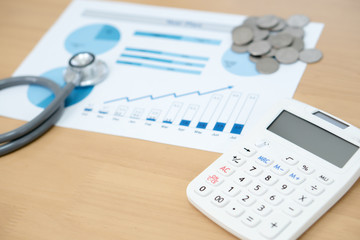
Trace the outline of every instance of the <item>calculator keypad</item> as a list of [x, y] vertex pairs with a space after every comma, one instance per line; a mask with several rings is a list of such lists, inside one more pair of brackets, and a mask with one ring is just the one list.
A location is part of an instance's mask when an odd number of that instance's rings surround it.
[[252, 147], [246, 146], [242, 147], [231, 155], [224, 155], [217, 160], [214, 165], [205, 172], [205, 177], [204, 181], [196, 186], [194, 190], [198, 195], [207, 199], [220, 211], [226, 212], [229, 216], [237, 219], [249, 228], [256, 229], [264, 238], [273, 239], [291, 224], [292, 219], [302, 214], [306, 209], [306, 207], [313, 203], [319, 195], [325, 191], [325, 185], [331, 184], [334, 180], [328, 176], [317, 172], [313, 166], [299, 158], [290, 154], [277, 157], [269, 154], [268, 146], [271, 144], [267, 141], [261, 141]]

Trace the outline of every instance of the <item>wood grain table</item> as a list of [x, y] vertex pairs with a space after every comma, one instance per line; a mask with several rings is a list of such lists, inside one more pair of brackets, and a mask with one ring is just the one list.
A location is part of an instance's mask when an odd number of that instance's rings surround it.
[[[58, 127], [54, 127], [46, 135], [23, 149], [0, 158], [0, 240], [29, 239], [70, 239], [74, 240], [109, 239], [204, 239], [223, 240], [236, 238], [205, 217], [188, 202], [185, 192], [187, 184], [199, 173], [220, 155], [215, 153], [140, 140]], [[284, 18], [301, 13], [309, 16], [312, 21], [326, 23], [317, 45], [323, 52], [324, 57], [319, 63], [308, 65], [297, 89], [294, 98], [329, 112], [360, 128], [360, 0], [315, 0], [289, 1], [281, 0], [265, 1], [223, 0], [219, 1], [193, 0], [137, 0], [132, 2], [154, 5], [246, 15], [257, 15], [274, 14]], [[70, 0], [0, 0], [0, 78], [11, 76], [14, 71], [69, 4]], [[360, 188], [358, 180], [347, 194], [318, 221], [302, 235], [300, 239], [360, 239]], [[0, 133], [21, 125], [23, 121], [0, 117]]]

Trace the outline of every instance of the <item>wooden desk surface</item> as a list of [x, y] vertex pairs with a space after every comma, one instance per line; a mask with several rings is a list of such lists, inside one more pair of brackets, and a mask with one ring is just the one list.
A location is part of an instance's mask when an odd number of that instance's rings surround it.
[[[133, 139], [55, 127], [43, 137], [24, 149], [0, 158], [0, 239], [137, 239], [236, 239], [200, 213], [187, 201], [185, 190], [188, 183], [199, 173], [220, 155], [219, 154]], [[197, 0], [178, 0], [174, 1], [154, 0], [136, 0], [135, 2], [156, 5], [248, 15], [275, 14], [285, 18], [291, 15], [300, 13], [308, 15], [313, 21], [325, 23], [325, 27], [317, 46], [324, 54], [324, 58], [319, 63], [307, 66], [294, 98], [315, 106], [333, 114], [360, 128], [360, 31], [360, 2], [356, 0], [337, 0], [265, 1], [225, 0], [219, 1]], [[52, 25], [71, 0], [1, 0], [0, 5], [0, 78], [10, 76], [44, 34]], [[360, 188], [358, 180], [347, 194], [302, 236], [301, 239], [360, 239]], [[21, 121], [0, 117], [0, 133], [20, 125]]]

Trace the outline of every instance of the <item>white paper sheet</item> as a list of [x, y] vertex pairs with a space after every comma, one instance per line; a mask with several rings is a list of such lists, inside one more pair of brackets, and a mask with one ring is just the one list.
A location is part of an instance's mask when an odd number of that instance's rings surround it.
[[[249, 61], [247, 54], [236, 54], [231, 51], [231, 29], [242, 23], [246, 16], [204, 12], [170, 8], [110, 2], [75, 1], [71, 4], [16, 71], [14, 75], [39, 75], [47, 77], [64, 86], [62, 74], [70, 57], [76, 52], [91, 51], [108, 64], [111, 72], [107, 80], [92, 88], [77, 89], [67, 103], [68, 107], [57, 126], [142, 139], [217, 152], [223, 152], [234, 142], [248, 132], [267, 109], [280, 99], [292, 97], [307, 64], [300, 62], [288, 65], [282, 65], [276, 73], [270, 75], [258, 74], [253, 63]], [[0, 115], [27, 120], [38, 114], [51, 99], [51, 93], [41, 88], [33, 86], [23, 86], [0, 91]], [[311, 48], [315, 46], [323, 27], [322, 23], [311, 23], [305, 27], [305, 48]]]

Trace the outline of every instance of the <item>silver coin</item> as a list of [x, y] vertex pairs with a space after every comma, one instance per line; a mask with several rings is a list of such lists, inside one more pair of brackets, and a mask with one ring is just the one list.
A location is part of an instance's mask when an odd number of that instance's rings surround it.
[[279, 19], [279, 23], [274, 27], [269, 30], [273, 31], [277, 31], [275, 32], [281, 31], [287, 26], [286, 21], [280, 18]]
[[295, 48], [296, 50], [300, 52], [301, 51], [304, 49], [304, 43], [303, 39], [295, 37], [294, 36], [293, 44], [292, 42], [291, 47]]
[[253, 41], [258, 41], [266, 39], [269, 36], [270, 32], [271, 31], [264, 29], [260, 29], [256, 27], [256, 28], [253, 29], [254, 37]]
[[249, 55], [249, 60], [253, 62], [253, 63], [257, 63], [262, 57], [261, 56], [257, 56]]
[[273, 35], [269, 40], [269, 41], [274, 48], [283, 48], [289, 46], [293, 41], [294, 37], [291, 35], [287, 33], [281, 33], [279, 34]]
[[293, 36], [294, 37], [303, 38], [305, 33], [304, 34], [304, 30], [301, 28], [290, 27], [286, 27], [282, 32], [283, 33], [287, 33]]
[[279, 22], [279, 18], [277, 16], [273, 15], [264, 15], [266, 16], [259, 17], [257, 21], [257, 26], [263, 29], [270, 29], [276, 26]]
[[291, 47], [287, 47], [278, 50], [275, 55], [276, 58], [280, 63], [289, 64], [296, 62], [298, 60], [299, 54], [297, 50]]
[[304, 15], [298, 14], [299, 15], [294, 15], [288, 18], [287, 20], [287, 24], [292, 27], [301, 28], [302, 28], [307, 25], [310, 21], [309, 17], [308, 17]]
[[273, 48], [269, 51], [271, 52], [268, 52], [268, 53], [263, 56], [265, 57], [275, 57], [275, 55], [277, 51], [275, 48]]
[[239, 53], [243, 53], [248, 51], [248, 46], [250, 45], [246, 44], [248, 45], [236, 45], [234, 42], [231, 47], [231, 50], [234, 52]]
[[257, 24], [258, 17], [250, 16], [252, 17], [247, 17], [249, 18], [245, 19], [242, 25], [252, 27], [250, 28], [258, 27], [256, 26]]
[[323, 56], [322, 52], [320, 50], [316, 49], [306, 49], [302, 51], [299, 56], [300, 60], [306, 63], [314, 63], [319, 61]]
[[273, 58], [268, 57], [264, 57], [257, 61], [256, 66], [256, 70], [260, 73], [266, 74], [270, 74], [276, 72], [279, 68], [279, 63]]
[[246, 26], [241, 26], [243, 25], [236, 27], [235, 27], [232, 32], [232, 38], [234, 43], [238, 45], [243, 45], [248, 43], [252, 41], [254, 36], [252, 29]]
[[251, 55], [256, 56], [261, 56], [269, 52], [271, 48], [271, 44], [267, 41], [266, 41], [262, 40], [264, 41], [253, 42], [250, 44], [248, 50]]

